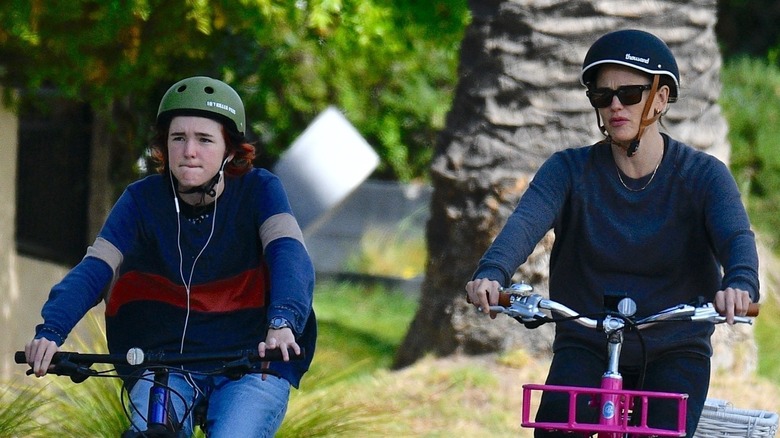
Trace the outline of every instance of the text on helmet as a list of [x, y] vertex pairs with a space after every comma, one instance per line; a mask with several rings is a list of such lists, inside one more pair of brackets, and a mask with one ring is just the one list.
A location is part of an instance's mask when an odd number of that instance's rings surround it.
[[211, 101], [207, 101], [206, 104], [210, 107], [215, 107], [223, 110], [228, 111], [233, 114], [236, 114], [236, 110], [228, 105], [225, 104], [220, 102]]

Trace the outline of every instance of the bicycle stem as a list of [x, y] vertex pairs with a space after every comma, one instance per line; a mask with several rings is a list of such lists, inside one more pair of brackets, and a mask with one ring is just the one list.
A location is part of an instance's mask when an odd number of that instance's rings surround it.
[[619, 361], [622, 349], [623, 338], [623, 334], [622, 330], [619, 330], [608, 333], [608, 343], [607, 347], [608, 353], [608, 360], [607, 369], [603, 377], [620, 377], [619, 368]]

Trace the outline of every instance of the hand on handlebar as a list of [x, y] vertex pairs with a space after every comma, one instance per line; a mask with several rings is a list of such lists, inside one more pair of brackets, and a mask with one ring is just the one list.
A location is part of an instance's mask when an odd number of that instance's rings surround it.
[[484, 278], [469, 281], [465, 288], [467, 293], [466, 298], [468, 302], [472, 304], [484, 313], [489, 314], [491, 318], [496, 319], [497, 312], [490, 312], [490, 306], [498, 305], [499, 294], [501, 287], [499, 282]]
[[[258, 348], [258, 353], [261, 358], [266, 356], [266, 351], [271, 350], [280, 349], [282, 355], [283, 361], [288, 362], [290, 359], [289, 349], [292, 349], [296, 355], [301, 355], [301, 348], [296, 342], [294, 334], [290, 328], [283, 328], [278, 330], [270, 329], [268, 331], [265, 341], [259, 343]], [[264, 362], [261, 368], [266, 369], [270, 366], [270, 362]], [[266, 380], [266, 374], [262, 374], [262, 379]]]
[[735, 316], [745, 316], [748, 312], [748, 308], [752, 301], [748, 292], [743, 290], [729, 287], [716, 293], [713, 304], [718, 313], [726, 317], [726, 322], [732, 326], [735, 322]]
[[41, 338], [32, 340], [25, 345], [25, 353], [27, 361], [36, 377], [41, 377], [47, 374], [51, 366], [52, 356], [59, 351], [58, 344], [43, 337]]

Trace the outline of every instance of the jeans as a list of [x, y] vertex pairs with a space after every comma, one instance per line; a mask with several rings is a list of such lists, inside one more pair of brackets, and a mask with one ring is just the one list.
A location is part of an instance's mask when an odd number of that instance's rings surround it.
[[[168, 386], [172, 389], [169, 397], [177, 417], [180, 421], [185, 413], [185, 404], [189, 408], [205, 399], [209, 402], [206, 420], [207, 435], [212, 438], [235, 437], [273, 437], [280, 426], [285, 415], [290, 393], [290, 385], [287, 380], [267, 374], [264, 381], [261, 374], [249, 374], [236, 381], [223, 376], [213, 376], [185, 375], [173, 372], [168, 375]], [[132, 426], [133, 430], [145, 430], [152, 375], [148, 374], [146, 379], [139, 380], [130, 391]], [[191, 437], [195, 424], [192, 412], [183, 421], [184, 436]]]
[[[703, 408], [709, 386], [710, 370], [710, 359], [701, 355], [682, 352], [666, 353], [648, 362], [642, 390], [681, 393], [687, 393], [686, 434], [688, 438], [693, 436]], [[546, 384], [557, 385], [600, 387], [602, 375], [606, 369], [606, 360], [584, 348], [564, 348], [554, 354]], [[535, 421], [565, 422], [568, 411], [567, 403], [569, 395], [554, 393], [543, 393]], [[677, 409], [676, 403], [658, 402], [648, 406], [648, 425], [668, 429], [676, 429]], [[598, 410], [587, 406], [587, 400], [582, 399], [577, 408], [579, 423], [598, 423]], [[640, 371], [638, 367], [621, 367], [620, 371], [623, 377], [623, 389], [637, 389]], [[579, 435], [537, 429], [534, 437], [541, 438], [563, 437], [572, 438]]]

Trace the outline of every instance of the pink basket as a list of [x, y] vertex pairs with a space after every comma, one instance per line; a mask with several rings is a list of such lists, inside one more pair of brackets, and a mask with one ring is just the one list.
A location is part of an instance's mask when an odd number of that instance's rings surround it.
[[[628, 433], [637, 436], [680, 437], [685, 435], [685, 414], [687, 406], [687, 394], [625, 390], [531, 384], [523, 385], [522, 426], [550, 430], [599, 433]], [[541, 422], [531, 421], [531, 408], [534, 400], [540, 398], [543, 392], [556, 392], [569, 394], [569, 414], [566, 422]], [[614, 399], [614, 403], [610, 403], [610, 409], [615, 408], [616, 418], [612, 424], [582, 423], [576, 421], [577, 412], [577, 400], [583, 397], [588, 397], [595, 401], [605, 398]], [[676, 400], [678, 407], [677, 429], [661, 429], [648, 426], [647, 421], [648, 404], [650, 400], [661, 400], [659, 399]], [[634, 421], [629, 425], [629, 417], [626, 413], [626, 408], [630, 411], [637, 412], [637, 407], [641, 413], [638, 423]]]

